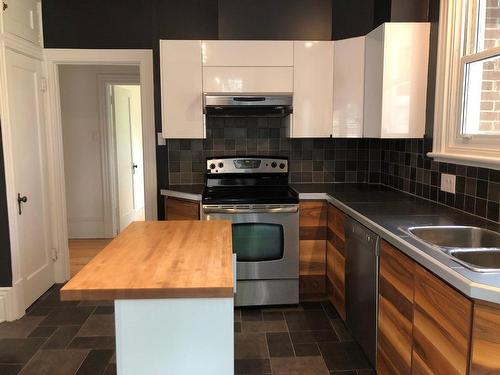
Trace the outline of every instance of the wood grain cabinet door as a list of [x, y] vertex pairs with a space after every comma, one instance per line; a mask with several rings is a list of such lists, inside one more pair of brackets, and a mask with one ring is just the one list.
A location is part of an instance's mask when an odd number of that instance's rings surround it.
[[413, 332], [413, 350], [412, 373], [419, 374], [458, 375], [468, 373], [469, 361], [469, 349], [472, 318], [472, 302], [432, 274], [421, 267], [416, 265], [415, 280], [414, 325]]
[[167, 197], [165, 200], [165, 216], [166, 220], [199, 220], [200, 211], [199, 202], [195, 201], [186, 200], [177, 198]]
[[300, 276], [300, 292], [302, 295], [307, 294], [323, 294], [325, 290], [326, 258], [326, 237], [327, 215], [327, 207], [325, 201], [300, 201], [300, 258], [299, 262]]
[[480, 304], [476, 302], [474, 306], [472, 337], [472, 353], [470, 374], [477, 375], [496, 374], [500, 374], [500, 305]]
[[346, 317], [345, 312], [345, 244], [344, 222], [345, 218], [345, 214], [331, 204], [328, 204], [327, 253], [327, 277], [329, 288], [327, 288], [328, 297], [344, 321]]
[[415, 262], [384, 241], [381, 241], [379, 284], [379, 305], [377, 351], [377, 374], [411, 375], [412, 341]]

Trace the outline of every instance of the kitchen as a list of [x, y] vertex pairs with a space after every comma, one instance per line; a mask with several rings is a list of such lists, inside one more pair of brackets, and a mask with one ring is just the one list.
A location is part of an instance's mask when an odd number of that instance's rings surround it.
[[[50, 69], [65, 62], [118, 62], [140, 66], [144, 125], [144, 149], [146, 220], [161, 220], [168, 230], [184, 228], [179, 220], [193, 220], [192, 230], [182, 229], [180, 236], [196, 235], [196, 225], [232, 221], [232, 251], [215, 241], [227, 264], [231, 251], [236, 255], [234, 298], [222, 295], [237, 307], [229, 318], [227, 306], [213, 324], [221, 324], [220, 347], [233, 348], [205, 363], [207, 374], [218, 362], [231, 363], [229, 373], [371, 373], [491, 373], [499, 370], [495, 354], [499, 333], [497, 256], [499, 224], [499, 165], [494, 100], [497, 90], [482, 78], [483, 70], [494, 77], [498, 44], [481, 33], [463, 58], [449, 30], [459, 22], [462, 8], [488, 22], [477, 33], [495, 29], [494, 5], [480, 1], [442, 2], [352, 2], [348, 5], [337, 1], [287, 2], [210, 1], [122, 3], [70, 5], [48, 0], [42, 1], [43, 49], [32, 51], [50, 67], [47, 84], [50, 98], [55, 88]], [[55, 249], [52, 279], [57, 284], [30, 308], [15, 330], [5, 323], [0, 328], [0, 367], [30, 374], [65, 357], [71, 366], [59, 373], [114, 373], [137, 373], [138, 353], [121, 318], [133, 311], [127, 302], [140, 297], [119, 287], [119, 278], [98, 279], [91, 265], [100, 263], [102, 273], [110, 272], [105, 256], [118, 263], [117, 255], [127, 251], [125, 238], [142, 229], [135, 223], [124, 231], [63, 289], [59, 301], [59, 285], [67, 280], [63, 206], [53, 185], [47, 190], [52, 244], [46, 247]], [[2, 130], [8, 201], [2, 203], [10, 220], [19, 208], [29, 214], [31, 200], [14, 202], [17, 192], [12, 182], [12, 132], [6, 110], [10, 100], [8, 92], [2, 112]], [[11, 306], [18, 277], [17, 237], [13, 221], [4, 219], [8, 254], [3, 254], [2, 306]], [[188, 278], [153, 297], [158, 304], [189, 303], [203, 287], [190, 285], [204, 270], [198, 266]], [[152, 350], [141, 351], [141, 359], [184, 373], [193, 373], [192, 361], [172, 361], [159, 343]], [[56, 149], [53, 126], [57, 121], [57, 104], [47, 103], [50, 154]], [[149, 330], [168, 321], [171, 311], [135, 333], [139, 345]], [[27, 49], [26, 44], [12, 48], [9, 24], [5, 22], [4, 51]], [[65, 332], [70, 336], [66, 344], [43, 347]], [[184, 250], [186, 240], [176, 247], [161, 239], [164, 252]], [[179, 343], [193, 333], [188, 328], [177, 331]], [[105, 284], [109, 294], [96, 297], [89, 284], [97, 290]], [[456, 139], [452, 136], [463, 112], [463, 127]], [[13, 321], [25, 314], [5, 308]], [[49, 172], [61, 161], [49, 155]], [[468, 86], [459, 87], [460, 74], [467, 74]], [[115, 329], [110, 300], [116, 299]], [[192, 352], [203, 352], [201, 338]], [[464, 94], [462, 113], [455, 103]], [[163, 275], [160, 281], [169, 285], [174, 281]], [[230, 325], [235, 335], [222, 335]], [[58, 173], [52, 172], [54, 184], [58, 186]], [[91, 289], [79, 290], [78, 280]], [[149, 249], [146, 238], [139, 249]], [[198, 325], [202, 336], [207, 323]], [[209, 299], [222, 297], [213, 291]]]

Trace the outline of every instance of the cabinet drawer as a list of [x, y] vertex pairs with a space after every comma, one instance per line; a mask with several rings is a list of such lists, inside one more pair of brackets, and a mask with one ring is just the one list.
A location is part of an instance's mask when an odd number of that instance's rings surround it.
[[293, 66], [293, 41], [203, 41], [202, 46], [203, 66]]
[[293, 68], [289, 67], [203, 67], [203, 91], [210, 93], [236, 93], [240, 92], [251, 93], [288, 93], [293, 92]]

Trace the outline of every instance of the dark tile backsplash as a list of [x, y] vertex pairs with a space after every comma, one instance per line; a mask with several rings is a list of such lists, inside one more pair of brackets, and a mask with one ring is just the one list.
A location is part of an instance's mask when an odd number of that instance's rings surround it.
[[291, 182], [299, 183], [314, 182], [371, 182], [378, 183], [380, 179], [380, 139], [290, 139], [286, 137], [286, 121], [278, 118], [208, 118], [207, 123], [207, 138], [203, 140], [168, 140], [169, 160], [169, 184], [185, 184], [202, 183], [206, 157], [229, 155], [262, 155], [285, 156], [290, 159], [290, 176]]
[[[498, 222], [500, 221], [499, 207], [500, 191], [500, 171], [454, 164], [437, 162], [425, 156], [431, 149], [431, 139], [353, 139], [349, 138], [335, 139], [287, 139], [284, 120], [273, 118], [208, 118], [207, 123], [207, 138], [202, 140], [168, 140], [169, 160], [169, 184], [189, 184], [204, 183], [203, 179], [206, 157], [229, 155], [269, 155], [290, 157], [290, 181], [296, 183], [321, 182], [360, 182], [379, 183]], [[456, 195], [440, 191], [441, 173], [448, 173], [456, 175]]]
[[[428, 139], [397, 139], [395, 140], [382, 140], [381, 146], [382, 150], [381, 175], [381, 183], [406, 192], [453, 207], [458, 209], [500, 223], [499, 205], [500, 197], [500, 170], [472, 167], [449, 163], [437, 162], [425, 155], [432, 150], [432, 141]], [[456, 194], [440, 191], [441, 173], [456, 175]]]

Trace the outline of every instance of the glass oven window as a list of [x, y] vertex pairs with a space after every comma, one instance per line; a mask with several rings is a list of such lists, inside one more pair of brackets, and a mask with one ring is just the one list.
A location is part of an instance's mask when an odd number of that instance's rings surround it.
[[237, 261], [242, 262], [252, 262], [276, 260], [283, 258], [284, 248], [284, 243], [283, 226], [277, 224], [255, 223], [239, 223], [232, 226], [233, 251], [237, 256]]

